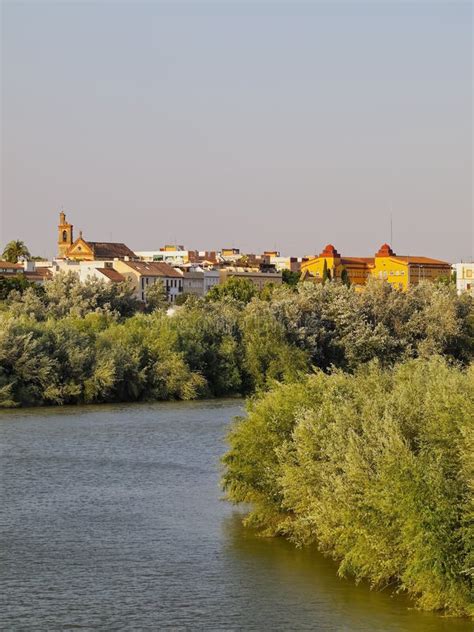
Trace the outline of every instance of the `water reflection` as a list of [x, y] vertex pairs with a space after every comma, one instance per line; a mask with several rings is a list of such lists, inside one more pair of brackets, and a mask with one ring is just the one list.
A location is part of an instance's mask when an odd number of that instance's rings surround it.
[[242, 526], [243, 513], [237, 511], [221, 521], [229, 564], [235, 574], [237, 567], [246, 584], [246, 590], [249, 596], [248, 622], [265, 619], [271, 620], [275, 629], [307, 629], [308, 621], [317, 622], [317, 627], [311, 629], [359, 631], [375, 630], [417, 632], [472, 632], [473, 625], [464, 620], [440, 617], [434, 614], [415, 611], [406, 596], [388, 591], [371, 591], [366, 584], [355, 585], [352, 581], [338, 578], [336, 565], [313, 548], [297, 548], [282, 538], [265, 538]]
[[335, 566], [312, 549], [298, 550], [282, 539], [263, 539], [241, 526], [241, 514], [219, 498], [219, 459], [225, 449], [224, 440], [230, 419], [242, 412], [239, 400], [174, 404], [154, 404], [1, 412], [0, 434], [2, 502], [0, 582], [4, 607], [0, 613], [0, 629], [10, 632], [62, 630], [75, 627], [88, 630], [267, 631], [320, 630], [326, 632], [472, 632], [469, 622], [448, 620], [410, 610], [404, 597], [369, 591], [366, 587], [336, 578]]

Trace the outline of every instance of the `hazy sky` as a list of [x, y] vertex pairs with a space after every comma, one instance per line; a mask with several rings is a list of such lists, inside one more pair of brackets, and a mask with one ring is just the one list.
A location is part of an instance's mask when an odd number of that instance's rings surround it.
[[2, 192], [0, 244], [17, 237], [25, 240], [35, 254], [55, 254], [57, 214], [63, 205], [77, 232], [82, 227], [86, 239], [124, 241], [133, 249], [152, 249], [174, 240], [190, 248], [213, 249], [233, 245], [249, 252], [277, 247], [282, 253], [300, 255], [317, 252], [330, 241], [345, 255], [372, 255], [382, 242], [390, 239], [390, 210], [393, 214], [394, 249], [401, 254], [420, 254], [455, 260], [473, 256], [472, 148], [472, 2], [225, 2], [105, 2], [2, 3]]

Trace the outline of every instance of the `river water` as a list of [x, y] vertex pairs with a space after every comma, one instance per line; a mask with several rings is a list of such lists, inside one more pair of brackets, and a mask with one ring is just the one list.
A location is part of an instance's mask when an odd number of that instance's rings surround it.
[[472, 624], [415, 611], [404, 597], [374, 591], [337, 578], [334, 564], [312, 550], [297, 550], [281, 539], [264, 539], [241, 527], [241, 513], [221, 499], [219, 458], [225, 449], [224, 437], [231, 419], [242, 412], [240, 401], [148, 404], [4, 412], [0, 414], [0, 510], [1, 514], [0, 629], [9, 631], [26, 630], [246, 630], [384, 631], [471, 632]]

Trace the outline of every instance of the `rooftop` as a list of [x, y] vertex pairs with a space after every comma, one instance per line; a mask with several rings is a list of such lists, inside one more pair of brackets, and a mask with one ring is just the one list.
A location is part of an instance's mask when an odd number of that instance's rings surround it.
[[112, 268], [97, 268], [98, 273], [99, 272], [109, 279], [110, 281], [118, 283], [123, 282], [126, 280], [124, 276], [116, 270]]
[[135, 259], [136, 257], [135, 253], [128, 248], [124, 243], [110, 242], [95, 242], [86, 240], [86, 242], [93, 250], [95, 257], [105, 259], [123, 258], [127, 257]]
[[123, 263], [143, 276], [154, 277], [171, 277], [182, 278], [182, 274], [168, 264], [163, 262], [153, 262], [131, 261], [126, 261]]

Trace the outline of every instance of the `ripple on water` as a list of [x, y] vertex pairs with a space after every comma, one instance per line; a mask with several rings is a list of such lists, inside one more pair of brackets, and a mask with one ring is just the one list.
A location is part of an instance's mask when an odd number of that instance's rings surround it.
[[263, 539], [242, 528], [239, 513], [219, 498], [219, 458], [225, 448], [223, 440], [229, 421], [242, 410], [238, 400], [208, 402], [16, 411], [0, 414], [0, 436], [2, 497], [0, 586], [3, 603], [0, 626], [7, 631], [26, 630], [291, 630], [415, 632], [472, 632], [470, 623], [412, 611], [404, 597], [378, 593], [337, 578], [334, 565], [312, 550], [297, 550], [282, 539]]

